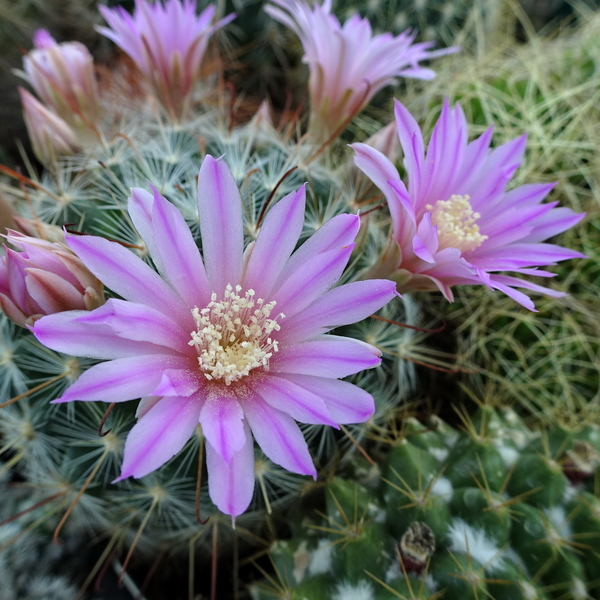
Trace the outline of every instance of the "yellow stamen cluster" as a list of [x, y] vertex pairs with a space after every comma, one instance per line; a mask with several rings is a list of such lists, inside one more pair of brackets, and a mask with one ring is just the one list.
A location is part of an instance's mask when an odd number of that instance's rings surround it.
[[449, 200], [436, 202], [435, 206], [427, 204], [425, 209], [431, 212], [433, 224], [438, 227], [438, 237], [440, 248], [452, 247], [457, 248], [462, 252], [473, 250], [481, 245], [489, 237], [480, 233], [479, 226], [475, 223], [481, 216], [479, 212], [474, 212], [470, 202], [470, 195], [452, 195]]
[[190, 345], [197, 349], [199, 366], [207, 380], [221, 380], [228, 385], [248, 375], [252, 369], [260, 367], [268, 370], [269, 360], [278, 349], [278, 342], [270, 337], [272, 332], [281, 329], [277, 320], [285, 316], [281, 313], [271, 320], [270, 316], [277, 302], [265, 303], [264, 299], [254, 299], [255, 291], [251, 289], [241, 296], [242, 287], [237, 285], [235, 289], [228, 283], [222, 300], [217, 302], [217, 295], [213, 292], [210, 303], [204, 308], [194, 308], [192, 313], [197, 325], [197, 330], [191, 333]]

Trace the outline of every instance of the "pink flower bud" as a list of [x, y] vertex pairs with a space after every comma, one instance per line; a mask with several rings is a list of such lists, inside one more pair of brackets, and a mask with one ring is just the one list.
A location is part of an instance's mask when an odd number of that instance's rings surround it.
[[27, 236], [9, 229], [5, 239], [19, 251], [4, 247], [6, 252], [0, 263], [0, 308], [8, 318], [23, 327], [29, 325], [42, 316], [59, 312], [73, 310], [93, 310], [104, 303], [103, 286], [68, 247], [61, 243], [53, 243], [33, 237]]
[[77, 150], [78, 146], [75, 134], [69, 125], [61, 118], [49, 110], [32, 95], [23, 88], [19, 88], [24, 114], [25, 121], [33, 149], [40, 161], [46, 165], [52, 165], [56, 160], [57, 156], [71, 154]]
[[27, 79], [37, 94], [46, 105], [77, 131], [93, 129], [98, 117], [98, 91], [95, 77], [93, 59], [86, 47], [78, 42], [57, 43], [46, 30], [37, 30], [34, 35], [34, 48], [24, 58], [24, 69]]
[[113, 41], [132, 58], [152, 86], [155, 95], [172, 116], [178, 119], [185, 115], [193, 88], [200, 75], [199, 69], [211, 35], [234, 18], [234, 13], [211, 25], [215, 12], [215, 5], [210, 5], [198, 15], [195, 0], [168, 0], [163, 6], [159, 1], [152, 5], [143, 0], [136, 0], [134, 15], [130, 14], [121, 7], [110, 9], [103, 6], [98, 7], [110, 27], [99, 27], [98, 31]]

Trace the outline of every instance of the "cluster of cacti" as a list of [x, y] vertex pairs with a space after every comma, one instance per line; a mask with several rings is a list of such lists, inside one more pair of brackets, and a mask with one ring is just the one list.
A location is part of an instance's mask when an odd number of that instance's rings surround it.
[[464, 426], [456, 430], [435, 416], [422, 423], [414, 418], [404, 419], [400, 437], [391, 443], [380, 463], [353, 460], [344, 473], [324, 484], [325, 508], [308, 507], [292, 521], [292, 538], [274, 543], [269, 553], [276, 573], [266, 582], [255, 583], [251, 591], [255, 600], [279, 598], [293, 600], [379, 600], [433, 598], [452, 600], [487, 598], [498, 600], [544, 600], [555, 598], [578, 600], [597, 597], [600, 541], [600, 502], [595, 488], [600, 464], [600, 428], [592, 426], [574, 433], [557, 428], [532, 432], [512, 409], [483, 408], [464, 420]]
[[[412, 168], [407, 189], [394, 165], [410, 131], [417, 164], [424, 138], [406, 106], [396, 105], [397, 128], [355, 118], [375, 94], [399, 75], [429, 80], [435, 74], [418, 62], [439, 56], [429, 43], [414, 43], [411, 35], [373, 37], [367, 23], [356, 18], [341, 28], [327, 2], [310, 7], [300, 0], [273, 0], [264, 12], [261, 2], [238, 3], [254, 17], [236, 21], [211, 6], [198, 15], [194, 2], [173, 0], [153, 5], [137, 0], [134, 20], [127, 13], [101, 8], [109, 26], [99, 30], [123, 49], [138, 66], [121, 57], [94, 72], [91, 57], [80, 44], [57, 44], [47, 32], [36, 32], [33, 49], [24, 59], [25, 78], [38, 96], [21, 91], [30, 138], [41, 167], [26, 161], [24, 173], [1, 166], [0, 189], [12, 224], [0, 263], [0, 474], [10, 474], [15, 484], [0, 481], [0, 490], [27, 490], [28, 500], [8, 510], [20, 519], [0, 526], [0, 553], [18, 543], [24, 527], [42, 527], [46, 540], [100, 539], [97, 560], [77, 583], [88, 587], [111, 563], [122, 578], [135, 560], [179, 561], [187, 553], [190, 567], [225, 549], [239, 553], [257, 542], [252, 531], [274, 529], [271, 519], [314, 484], [303, 475], [322, 475], [340, 467], [370, 488], [338, 478], [328, 485], [328, 526], [339, 529], [342, 542], [329, 552], [327, 538], [299, 528], [297, 548], [272, 552], [284, 584], [278, 597], [351, 599], [349, 594], [398, 593], [426, 597], [456, 581], [456, 599], [495, 590], [485, 570], [504, 569], [507, 580], [539, 573], [544, 587], [556, 561], [553, 546], [535, 564], [503, 551], [517, 526], [508, 522], [504, 493], [523, 501], [530, 518], [554, 523], [559, 510], [567, 510], [566, 479], [548, 462], [569, 450], [573, 461], [596, 453], [587, 442], [556, 448], [552, 431], [546, 455], [536, 446], [543, 439], [514, 422], [514, 413], [485, 417], [466, 442], [437, 420], [434, 429], [395, 444], [385, 461], [385, 482], [357, 458], [365, 451], [382, 451], [370, 438], [390, 439], [400, 402], [423, 393], [413, 363], [442, 366], [426, 338], [428, 330], [403, 329], [401, 324], [438, 328], [440, 317], [423, 324], [423, 302], [409, 292], [441, 290], [448, 300], [457, 284], [494, 286], [530, 309], [534, 303], [497, 269], [532, 274], [509, 260], [501, 269], [466, 267], [464, 258], [498, 233], [478, 228], [486, 204], [526, 189], [503, 190], [525, 151], [523, 139], [492, 149], [485, 135], [467, 147], [467, 120], [459, 107], [445, 104], [428, 149], [432, 156], [444, 129], [458, 156], [477, 148], [482, 208], [470, 206], [471, 191], [454, 190], [447, 176], [427, 200]], [[246, 248], [238, 268], [261, 284], [254, 257], [273, 261], [261, 243], [278, 220], [287, 240], [292, 221], [296, 232], [273, 289], [301, 313], [316, 305], [327, 320], [298, 346], [329, 338], [357, 349], [338, 376], [323, 372], [348, 346], [337, 347], [290, 372], [291, 391], [282, 402], [279, 388], [261, 418], [278, 417], [270, 440], [251, 405], [239, 409], [250, 396], [239, 381], [257, 368], [256, 389], [269, 382], [269, 359], [277, 350], [277, 319], [254, 313], [243, 344], [233, 335], [215, 360], [204, 337], [227, 310], [243, 310], [254, 294], [227, 287], [222, 304], [215, 293], [191, 311], [197, 327], [179, 348], [175, 303], [156, 317], [161, 294], [181, 295], [200, 278], [199, 247], [207, 266], [231, 267], [226, 230]], [[309, 64], [310, 115], [294, 99], [284, 108], [235, 93], [257, 87], [248, 79], [237, 83], [234, 74], [265, 58], [261, 44], [267, 31], [281, 34], [275, 18], [290, 29], [284, 39], [300, 38]], [[133, 467], [127, 444], [156, 408], [189, 398], [203, 404], [197, 379], [211, 392], [237, 389], [233, 412], [195, 418], [192, 428], [173, 426], [168, 450], [155, 457], [162, 433], [155, 433]], [[423, 584], [412, 574], [404, 584], [395, 548], [412, 522], [427, 522], [406, 534], [434, 541], [437, 549]], [[154, 377], [138, 356], [152, 364], [155, 343], [182, 355], [195, 347], [193, 383], [184, 369], [167, 368], [149, 389], [135, 369]], [[582, 217], [565, 206], [538, 223], [530, 210], [517, 233], [529, 226], [536, 243], [577, 223]], [[486, 512], [479, 527], [460, 506], [462, 487], [478, 502], [497, 500], [502, 526], [489, 531]], [[529, 494], [517, 472], [523, 458], [539, 463], [539, 477], [554, 476], [555, 487]], [[132, 360], [135, 389], [106, 375], [99, 392], [85, 382], [121, 360]], [[444, 10], [449, 35], [461, 21], [488, 19], [490, 4], [482, 1], [466, 18], [467, 3]], [[562, 536], [559, 546], [574, 575], [556, 583], [565, 592], [587, 577]], [[266, 72], [274, 96], [298, 99], [307, 92], [291, 86], [289, 68], [282, 87]], [[261, 450], [237, 473], [240, 440], [253, 451], [250, 425]], [[252, 501], [237, 505], [234, 487], [250, 472]], [[365, 42], [358, 69], [343, 72], [338, 63], [355, 59], [349, 41]], [[428, 120], [440, 112], [434, 89], [413, 103], [417, 111], [430, 104]], [[138, 35], [145, 18], [164, 27], [164, 40]], [[298, 239], [297, 289], [283, 278]], [[464, 97], [467, 114], [479, 127], [488, 117]], [[221, 56], [208, 39], [216, 30], [231, 47]], [[346, 41], [331, 52], [314, 37], [318, 33]], [[188, 47], [181, 13], [201, 31]], [[306, 183], [306, 209], [301, 223], [288, 207], [303, 198]], [[246, 363], [245, 348], [264, 342], [257, 350], [261, 363]], [[581, 254], [552, 245], [555, 262]], [[281, 431], [296, 435], [294, 465]], [[236, 22], [249, 46], [233, 50]], [[376, 579], [365, 579], [353, 563], [359, 556]], [[395, 511], [410, 494], [422, 508]], [[333, 225], [344, 230], [328, 246], [322, 240]], [[423, 570], [415, 557], [403, 561], [407, 573]], [[256, 319], [267, 319], [264, 340], [255, 336]], [[451, 559], [448, 548], [457, 556], [455, 577], [445, 578]], [[442, 152], [430, 181], [447, 171]], [[485, 559], [465, 548], [472, 542], [483, 543]], [[307, 288], [314, 293], [301, 309], [294, 304]], [[529, 289], [558, 297], [562, 292], [532, 284]], [[216, 245], [205, 219], [213, 219], [221, 243]], [[345, 396], [370, 408], [352, 412]], [[535, 184], [534, 205], [548, 192]], [[539, 256], [529, 264], [540, 267], [554, 262]], [[243, 420], [246, 433], [226, 437]], [[355, 143], [351, 152], [339, 138], [342, 133]], [[423, 18], [437, 27], [428, 4]], [[141, 397], [139, 408], [121, 401]], [[132, 312], [146, 306], [140, 323]], [[209, 417], [221, 427], [206, 431]], [[211, 284], [225, 270], [213, 269]], [[329, 289], [339, 279], [349, 287]], [[330, 559], [336, 573], [323, 572]], [[335, 337], [322, 335], [338, 325]], [[231, 75], [239, 90], [224, 82]], [[112, 277], [121, 267], [128, 277]], [[381, 191], [391, 206], [383, 209]]]

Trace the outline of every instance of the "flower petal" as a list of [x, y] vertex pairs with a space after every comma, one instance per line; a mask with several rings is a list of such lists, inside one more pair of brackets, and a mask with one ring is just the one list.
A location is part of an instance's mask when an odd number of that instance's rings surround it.
[[163, 372], [159, 385], [152, 391], [152, 396], [172, 396], [189, 397], [200, 389], [205, 381], [196, 369], [167, 369]]
[[199, 418], [203, 433], [205, 437], [212, 447], [227, 464], [231, 463], [234, 454], [242, 449], [246, 441], [243, 422], [244, 414], [242, 408], [232, 393], [228, 393], [227, 389], [221, 391], [211, 391], [206, 398]]
[[326, 406], [318, 391], [310, 391], [301, 387], [287, 377], [281, 377], [270, 375], [252, 383], [252, 388], [271, 406], [289, 415], [297, 421], [315, 424], [325, 424], [338, 428], [336, 423]]
[[109, 299], [105, 304], [91, 312], [84, 314], [75, 320], [79, 323], [94, 325], [106, 325], [118, 336], [125, 339], [151, 343], [164, 346], [175, 352], [189, 355], [195, 352], [188, 344], [191, 338], [190, 333], [185, 331], [175, 322], [158, 310], [144, 305], [117, 299]]
[[355, 245], [352, 243], [346, 247], [327, 251], [312, 257], [291, 276], [281, 286], [273, 295], [277, 303], [277, 309], [283, 311], [288, 319], [307, 307], [324, 293], [337, 283], [353, 252]]
[[361, 221], [357, 215], [343, 214], [334, 217], [328, 221], [321, 227], [292, 254], [281, 274], [275, 287], [279, 287], [307, 262], [317, 255], [331, 250], [345, 247], [354, 241], [359, 231]]
[[87, 236], [65, 235], [66, 242], [93, 274], [109, 288], [127, 300], [140, 303], [156, 309], [165, 314], [173, 314], [173, 312], [186, 317], [193, 323], [191, 314], [180, 298], [166, 282], [153, 270], [131, 251], [116, 243], [96, 236]]
[[244, 512], [248, 507], [252, 499], [254, 488], [254, 454], [253, 439], [248, 424], [243, 420], [245, 441], [244, 446], [234, 454], [229, 464], [220, 455], [207, 440], [206, 445], [206, 457], [209, 487], [209, 493], [211, 500], [221, 512], [235, 517]]
[[61, 403], [75, 400], [88, 401], [121, 402], [143, 397], [151, 394], [160, 381], [164, 370], [169, 369], [185, 368], [188, 363], [188, 359], [179, 358], [163, 355], [140, 356], [121, 358], [95, 365], [83, 373], [65, 392], [61, 397], [52, 402]]
[[298, 191], [292, 192], [282, 199], [269, 211], [261, 228], [245, 271], [243, 285], [245, 289], [254, 289], [260, 298], [268, 298], [275, 284], [297, 243], [303, 227], [306, 191], [304, 184]]
[[120, 476], [115, 482], [131, 477], [140, 478], [159, 468], [179, 452], [184, 446], [193, 434], [198, 422], [198, 417], [203, 402], [197, 397], [166, 397], [161, 399], [148, 410], [139, 420], [130, 432], [125, 443], [123, 463]]
[[381, 308], [396, 296], [395, 283], [387, 280], [371, 280], [350, 283], [336, 288], [324, 294], [304, 310], [287, 320], [278, 337], [289, 342], [305, 340], [332, 328], [357, 322], [369, 316]]
[[242, 201], [235, 181], [226, 163], [222, 160], [216, 160], [207, 154], [201, 167], [198, 180], [198, 202], [203, 254], [208, 278], [213, 290], [219, 295], [223, 293], [227, 284], [237, 285], [241, 280], [242, 272], [243, 237], [242, 210]]
[[243, 405], [244, 413], [251, 428], [254, 436], [261, 449], [270, 460], [290, 471], [315, 477], [317, 473], [309, 453], [306, 442], [298, 426], [290, 416], [272, 407], [261, 398], [255, 395], [244, 398]]
[[328, 335], [324, 335], [315, 340], [284, 347], [271, 359], [270, 370], [276, 373], [294, 373], [312, 375], [333, 378], [345, 377], [365, 369], [376, 367], [380, 364], [381, 352], [375, 347], [355, 339]]
[[129, 201], [129, 211], [137, 228], [138, 222], [143, 229], [142, 234], [157, 268], [160, 273], [180, 295], [189, 307], [204, 306], [210, 301], [211, 290], [200, 254], [189, 228], [179, 210], [154, 189], [152, 195], [139, 188], [134, 188]]
[[281, 377], [322, 398], [335, 421], [341, 424], [366, 422], [372, 415], [375, 409], [374, 400], [371, 394], [348, 382], [335, 379], [296, 374], [283, 374]]
[[46, 316], [35, 322], [32, 331], [41, 343], [54, 350], [75, 356], [79, 356], [100, 359], [112, 359], [132, 356], [165, 353], [165, 347], [147, 342], [128, 340], [121, 337], [107, 324], [91, 324], [78, 321], [90, 315], [89, 311], [69, 311]]

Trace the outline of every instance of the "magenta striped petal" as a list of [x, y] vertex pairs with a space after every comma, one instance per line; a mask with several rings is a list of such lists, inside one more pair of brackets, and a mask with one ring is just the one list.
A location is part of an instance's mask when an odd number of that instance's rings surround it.
[[394, 282], [382, 280], [373, 280], [355, 282], [338, 287], [324, 294], [306, 309], [287, 320], [278, 337], [289, 342], [306, 340], [335, 327], [361, 321], [377, 311], [397, 295]]
[[161, 379], [164, 370], [169, 369], [186, 368], [189, 359], [178, 358], [164, 355], [148, 355], [122, 358], [95, 365], [83, 373], [65, 392], [61, 397], [52, 402], [61, 403], [75, 400], [88, 401], [121, 402], [151, 395]]
[[328, 221], [319, 229], [294, 252], [288, 261], [282, 272], [275, 287], [278, 287], [307, 262], [317, 255], [335, 249], [342, 248], [354, 242], [360, 227], [360, 218], [355, 215], [343, 214], [334, 217]]
[[492, 274], [490, 278], [493, 286], [495, 284], [500, 284], [513, 287], [519, 287], [553, 297], [558, 298], [566, 296], [566, 292], [560, 291], [533, 283], [529, 281], [510, 276]]
[[572, 258], [584, 258], [585, 256], [579, 252], [551, 244], [540, 243], [522, 244], [514, 244], [501, 248], [492, 249], [477, 256], [477, 263], [478, 267], [488, 270], [509, 270], [521, 267], [550, 265], [560, 261]]
[[243, 421], [245, 442], [243, 447], [233, 455], [232, 460], [228, 464], [215, 449], [211, 446], [210, 442], [206, 441], [206, 458], [208, 474], [209, 492], [211, 500], [221, 512], [236, 517], [247, 509], [252, 499], [254, 488], [254, 454], [253, 439], [248, 424]]
[[79, 356], [100, 359], [112, 359], [130, 356], [165, 353], [165, 347], [147, 342], [127, 340], [118, 336], [109, 325], [82, 323], [77, 319], [91, 315], [86, 311], [71, 311], [48, 315], [36, 321], [33, 327], [33, 333], [42, 344], [54, 350], [75, 356]]
[[365, 369], [372, 368], [380, 364], [381, 352], [375, 347], [360, 341], [349, 338], [328, 335], [322, 336], [315, 340], [284, 347], [273, 357], [270, 368], [275, 373], [294, 373], [312, 375], [331, 378], [345, 377]]
[[351, 145], [355, 153], [354, 161], [357, 167], [363, 171], [384, 194], [387, 201], [394, 226], [394, 236], [398, 239], [403, 239], [402, 225], [405, 219], [409, 221], [408, 225], [416, 223], [414, 208], [403, 194], [399, 194], [391, 183], [400, 179], [399, 173], [390, 160], [379, 151], [364, 144], [357, 143]]
[[41, 307], [44, 314], [50, 314], [71, 309], [85, 309], [82, 293], [61, 276], [49, 271], [35, 268], [27, 268], [25, 280], [28, 292], [35, 302]]
[[532, 233], [521, 240], [524, 243], [539, 242], [552, 237], [569, 229], [577, 224], [586, 216], [585, 213], [576, 214], [570, 208], [562, 207], [553, 210], [535, 221]]
[[275, 284], [297, 243], [303, 227], [306, 190], [303, 185], [297, 192], [292, 192], [278, 202], [268, 213], [262, 226], [246, 267], [243, 283], [245, 289], [255, 289], [257, 297], [269, 298]]
[[179, 210], [154, 190], [153, 225], [154, 238], [161, 241], [158, 245], [158, 252], [165, 270], [163, 275], [184, 300], [189, 307], [204, 306], [208, 303], [212, 291], [208, 281], [203, 262], [189, 228]]
[[158, 396], [146, 396], [140, 400], [135, 415], [136, 419], [139, 419], [145, 415], [162, 397]]
[[199, 372], [196, 367], [196, 360], [183, 369], [167, 369], [163, 371], [161, 379], [158, 385], [152, 392], [152, 396], [174, 396], [189, 397], [200, 389], [206, 381]]
[[181, 450], [193, 434], [198, 422], [202, 401], [196, 397], [167, 397], [161, 399], [142, 416], [130, 432], [125, 443], [123, 463], [120, 476], [115, 482], [131, 477], [140, 478], [155, 470], [167, 462]]
[[373, 397], [365, 391], [349, 382], [309, 375], [289, 374], [283, 374], [282, 377], [313, 394], [318, 395], [325, 403], [334, 420], [339, 424], [361, 423], [366, 421], [373, 415], [375, 408]]
[[198, 180], [198, 202], [203, 253], [207, 274], [213, 290], [222, 293], [228, 283], [234, 286], [241, 281], [242, 271], [243, 237], [242, 210], [242, 201], [234, 179], [226, 164], [222, 159], [216, 160], [207, 154], [201, 167]]
[[344, 248], [331, 250], [312, 257], [291, 276], [283, 284], [273, 295], [277, 303], [278, 310], [284, 312], [286, 320], [307, 307], [320, 296], [332, 287], [339, 279], [350, 258], [355, 245], [351, 244]]
[[[144, 305], [110, 298], [105, 304], [91, 312], [85, 313], [76, 319], [78, 323], [94, 325], [106, 325], [118, 336], [125, 339], [151, 343], [164, 346], [179, 353], [195, 356], [195, 351], [187, 344], [190, 340], [190, 332], [183, 329], [180, 324], [175, 322], [160, 311]], [[193, 325], [189, 327], [190, 331]]]
[[205, 437], [212, 447], [226, 463], [230, 464], [234, 455], [242, 449], [246, 441], [243, 422], [245, 413], [233, 394], [227, 389], [217, 390], [211, 390], [206, 398], [199, 418], [203, 433]]
[[144, 231], [143, 235], [159, 272], [179, 294], [190, 308], [197, 306], [204, 306], [209, 302], [211, 291], [202, 260], [189, 228], [179, 210], [155, 190], [152, 195], [136, 187], [129, 200], [129, 211], [135, 217], [134, 224], [139, 223]]
[[259, 397], [254, 395], [244, 399], [243, 405], [244, 413], [251, 428], [253, 435], [264, 454], [272, 461], [293, 472], [312, 476], [316, 479], [316, 470], [310, 456], [306, 442], [298, 426], [290, 416], [272, 407]]
[[66, 242], [96, 277], [112, 290], [127, 300], [147, 305], [167, 314], [175, 312], [180, 315], [189, 316], [189, 311], [181, 299], [165, 281], [152, 269], [131, 251], [118, 244], [99, 237], [87, 236], [65, 235]]
[[252, 388], [271, 406], [289, 415], [296, 420], [304, 423], [323, 424], [339, 428], [337, 424], [317, 390], [309, 391], [293, 382], [288, 376], [279, 377], [271, 375], [252, 383]]

